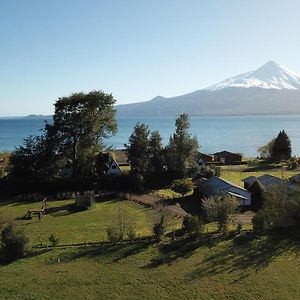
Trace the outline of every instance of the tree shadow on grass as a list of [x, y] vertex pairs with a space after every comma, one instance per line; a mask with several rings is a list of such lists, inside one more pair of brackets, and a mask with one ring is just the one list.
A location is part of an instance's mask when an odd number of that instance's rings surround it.
[[56, 217], [65, 216], [80, 212], [87, 210], [86, 208], [80, 208], [78, 207], [74, 204], [68, 204], [64, 205], [55, 207], [52, 207], [48, 210], [46, 214], [51, 216]]
[[182, 237], [166, 244], [162, 244], [158, 246], [159, 253], [159, 257], [151, 261], [148, 265], [144, 266], [144, 268], [154, 268], [160, 265], [167, 264], [171, 264], [176, 261], [180, 259], [185, 259], [193, 255], [198, 248], [203, 246], [208, 247], [212, 247], [217, 244], [220, 240], [220, 236], [213, 234], [204, 234], [206, 235]]
[[300, 253], [300, 239], [296, 236], [285, 236], [281, 234], [275, 233], [267, 236], [257, 237], [251, 232], [249, 232], [236, 237], [227, 245], [220, 249], [216, 249], [215, 253], [205, 258], [190, 275], [192, 279], [200, 278], [205, 276], [225, 273], [240, 272], [239, 280], [247, 277], [254, 271], [256, 272], [266, 267], [279, 256], [284, 253], [298, 256]]
[[194, 271], [189, 275], [190, 279], [194, 279], [212, 275], [237, 271], [241, 273], [240, 279], [248, 276], [251, 272], [259, 270], [266, 267], [277, 257], [284, 253], [289, 253], [293, 255], [300, 255], [300, 238], [296, 234], [287, 236], [281, 233], [273, 233], [269, 235], [261, 237], [257, 237], [251, 232], [246, 232], [234, 237], [233, 235], [229, 236], [223, 236], [216, 234], [207, 234], [200, 236], [181, 238], [159, 246], [159, 253], [157, 258], [153, 260], [143, 268], [154, 268], [164, 264], [171, 264], [179, 260], [188, 258], [194, 254], [196, 250], [202, 247], [213, 251], [213, 254], [209, 254], [205, 256], [206, 250], [203, 258]]
[[67, 262], [82, 258], [93, 259], [103, 257], [111, 258], [111, 262], [116, 262], [126, 258], [130, 256], [136, 255], [142, 252], [150, 247], [155, 242], [151, 239], [145, 239], [125, 242], [127, 241], [116, 243], [104, 243], [97, 246], [91, 246], [78, 248], [70, 253], [65, 254], [61, 260]]
[[8, 259], [4, 259], [4, 258], [0, 256], [0, 266], [3, 266], [8, 265], [18, 260], [20, 260], [35, 257], [41, 255], [50, 251], [52, 250], [50, 249], [40, 249], [36, 250], [32, 250], [30, 251], [25, 255], [21, 257], [12, 258]]

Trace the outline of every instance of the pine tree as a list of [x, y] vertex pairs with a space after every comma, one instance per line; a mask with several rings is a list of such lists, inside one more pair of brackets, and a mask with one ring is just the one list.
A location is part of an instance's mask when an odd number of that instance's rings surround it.
[[128, 160], [131, 166], [131, 173], [135, 179], [137, 185], [142, 185], [146, 174], [148, 169], [148, 150], [149, 142], [148, 138], [149, 134], [148, 126], [142, 123], [137, 123], [134, 128], [134, 130], [129, 139], [129, 145], [125, 145], [127, 149], [128, 156]]
[[176, 130], [174, 134], [170, 138], [168, 146], [166, 148], [166, 153], [168, 172], [173, 176], [178, 178], [187, 176], [190, 170], [192, 170], [195, 165], [196, 157], [198, 151], [199, 145], [196, 137], [192, 137], [188, 130], [190, 128], [190, 124], [187, 113], [183, 113], [176, 120]]
[[271, 153], [271, 158], [273, 161], [277, 161], [286, 160], [291, 158], [292, 150], [291, 146], [291, 142], [288, 136], [283, 129], [282, 131], [280, 131], [274, 142], [272, 146]]
[[149, 145], [149, 168], [148, 173], [156, 176], [160, 176], [163, 172], [164, 168], [164, 161], [163, 150], [162, 139], [159, 132], [157, 131], [153, 131], [150, 136]]

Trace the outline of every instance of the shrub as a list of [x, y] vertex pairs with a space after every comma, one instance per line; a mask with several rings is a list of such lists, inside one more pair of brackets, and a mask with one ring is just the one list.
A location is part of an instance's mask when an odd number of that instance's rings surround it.
[[192, 180], [190, 179], [178, 179], [173, 182], [171, 187], [174, 192], [179, 193], [183, 196], [189, 192], [193, 190], [194, 186], [194, 184]]
[[238, 223], [236, 230], [237, 234], [240, 234], [242, 230], [243, 225], [241, 224], [243, 223], [239, 222]]
[[162, 214], [158, 223], [156, 223], [153, 227], [153, 233], [155, 240], [160, 241], [164, 235], [166, 231], [166, 215], [164, 214]]
[[0, 262], [10, 262], [17, 259], [25, 256], [26, 255], [28, 240], [22, 230], [18, 229], [14, 223], [0, 218]]
[[119, 241], [119, 234], [117, 229], [115, 228], [117, 227], [110, 226], [108, 227], [107, 227], [106, 231], [107, 233], [107, 237], [110, 242], [114, 243], [118, 241]]
[[195, 234], [199, 234], [203, 233], [204, 229], [203, 223], [202, 219], [198, 216], [194, 216], [188, 215], [184, 217], [182, 227], [183, 231], [190, 234], [191, 235]]
[[135, 230], [132, 226], [129, 226], [127, 233], [127, 236], [129, 240], [133, 240], [137, 238], [137, 234]]
[[51, 234], [48, 239], [52, 246], [54, 247], [58, 246], [59, 243], [59, 239], [57, 237], [56, 238], [54, 234]]
[[218, 196], [206, 198], [207, 199], [202, 200], [202, 205], [207, 221], [212, 222], [217, 222], [218, 224], [218, 230], [224, 232], [228, 229], [228, 223], [231, 215], [235, 213], [237, 210], [238, 206], [238, 202], [236, 198], [228, 195], [223, 195], [225, 196]]
[[137, 235], [133, 225], [130, 221], [128, 217], [127, 211], [121, 207], [118, 207], [116, 211], [116, 216], [115, 216], [113, 225], [109, 226], [106, 230], [107, 234], [107, 237], [110, 242], [116, 242], [122, 240], [126, 237], [130, 240], [135, 239]]
[[256, 234], [260, 234], [264, 233], [267, 229], [269, 229], [268, 227], [266, 215], [261, 211], [254, 216], [252, 220], [253, 229]]

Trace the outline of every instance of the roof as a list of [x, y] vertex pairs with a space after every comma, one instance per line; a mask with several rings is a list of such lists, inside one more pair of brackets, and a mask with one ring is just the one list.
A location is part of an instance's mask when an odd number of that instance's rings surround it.
[[116, 161], [119, 165], [127, 165], [129, 164], [128, 161], [127, 151], [124, 149], [114, 149], [116, 150], [111, 150], [109, 151], [112, 155]]
[[248, 177], [243, 179], [242, 181], [250, 185], [256, 181], [257, 179], [258, 178], [254, 176], [250, 176]]
[[216, 156], [233, 155], [241, 156], [241, 154], [230, 152], [225, 150], [223, 151], [214, 153], [213, 155]]
[[274, 176], [267, 174], [265, 174], [257, 178], [261, 184], [266, 185], [264, 186], [273, 185], [277, 185], [285, 183], [284, 181]]
[[299, 173], [297, 174], [296, 174], [290, 177], [289, 180], [296, 181], [300, 181], [300, 173]]
[[219, 195], [225, 192], [235, 196], [239, 198], [246, 199], [250, 199], [251, 195], [251, 193], [245, 189], [241, 187], [230, 182], [215, 176], [213, 176], [206, 180], [201, 180], [199, 183], [199, 188], [200, 192], [207, 196]]

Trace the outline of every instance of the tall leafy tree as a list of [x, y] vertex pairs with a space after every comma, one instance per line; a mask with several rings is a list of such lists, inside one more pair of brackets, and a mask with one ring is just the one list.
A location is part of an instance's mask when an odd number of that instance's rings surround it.
[[171, 175], [175, 177], [184, 177], [188, 175], [190, 171], [194, 169], [196, 161], [196, 157], [198, 150], [199, 146], [197, 138], [192, 136], [188, 131], [190, 124], [188, 116], [185, 112], [179, 116], [176, 120], [175, 124], [176, 128], [175, 133], [170, 137], [169, 142], [166, 148], [167, 168]]
[[282, 131], [280, 131], [273, 144], [271, 150], [271, 159], [275, 161], [277, 161], [286, 160], [291, 158], [292, 150], [291, 146], [291, 142], [288, 136], [283, 129]]
[[60, 154], [72, 162], [72, 172], [74, 176], [92, 173], [95, 161], [95, 154], [100, 151], [103, 145], [103, 139], [115, 134], [117, 129], [114, 106], [115, 100], [111, 94], [106, 94], [101, 91], [94, 91], [87, 93], [75, 93], [67, 97], [60, 98], [55, 104], [55, 111], [53, 119], [53, 128], [56, 133], [56, 137], [58, 141]]
[[134, 128], [133, 132], [129, 139], [129, 144], [125, 145], [127, 149], [128, 156], [128, 160], [131, 166], [131, 173], [137, 181], [136, 183], [142, 185], [143, 181], [148, 169], [148, 155], [149, 139], [148, 141], [149, 133], [148, 126], [142, 123], [137, 123]]
[[164, 149], [162, 143], [162, 139], [159, 132], [157, 131], [153, 131], [150, 136], [149, 143], [149, 149], [148, 153], [149, 157], [149, 174], [153, 174], [158, 176], [162, 174], [164, 169]]

